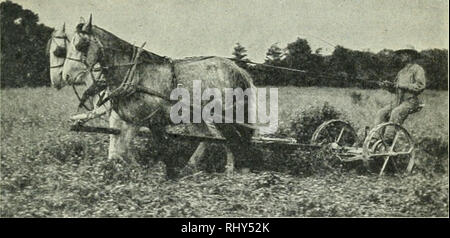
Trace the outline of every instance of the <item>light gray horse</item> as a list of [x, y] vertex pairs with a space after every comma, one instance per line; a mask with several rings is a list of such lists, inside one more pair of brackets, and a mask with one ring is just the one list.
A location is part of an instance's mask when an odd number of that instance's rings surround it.
[[47, 44], [47, 53], [49, 57], [50, 67], [50, 78], [52, 87], [59, 89], [63, 87], [64, 82], [62, 79], [62, 71], [65, 60], [67, 48], [69, 41], [68, 37], [65, 31], [65, 24], [60, 28], [55, 28]]
[[[82, 124], [88, 121], [105, 115], [109, 117], [109, 127], [119, 129], [123, 132], [121, 135], [110, 135], [110, 140], [108, 152], [108, 158], [111, 159], [115, 157], [128, 157], [128, 147], [132, 140], [137, 129], [137, 127], [133, 125], [125, 123], [118, 115], [116, 112], [111, 110], [110, 103], [109, 101], [102, 106], [97, 106], [97, 102], [99, 101], [99, 94], [104, 93], [107, 97], [107, 90], [95, 93], [91, 97], [93, 106], [92, 111], [75, 115], [70, 118], [73, 122]], [[65, 30], [65, 23], [63, 26], [54, 30], [47, 44], [47, 49], [46, 51], [49, 57], [50, 65], [50, 75], [51, 85], [58, 90], [68, 85], [68, 82], [62, 78], [62, 72], [63, 66], [66, 60], [67, 47], [70, 42], [69, 38]], [[76, 80], [71, 81], [70, 84], [77, 85], [85, 84], [89, 90], [94, 84], [94, 78], [98, 81], [105, 81], [104, 76], [98, 71], [94, 71], [90, 72], [85, 66], [80, 72]], [[190, 166], [196, 168], [198, 159], [202, 156], [206, 148], [205, 143], [200, 143], [195, 153], [189, 161]], [[87, 109], [89, 109], [84, 102], [81, 104]], [[140, 130], [144, 132], [146, 128], [141, 127]], [[84, 22], [83, 17], [79, 21]]]
[[[49, 57], [50, 67], [50, 75], [51, 85], [57, 89], [61, 89], [68, 84], [62, 77], [63, 68], [66, 58], [67, 48], [70, 42], [65, 30], [65, 23], [63, 26], [54, 30], [47, 44], [47, 53]], [[99, 99], [99, 95], [93, 95], [93, 110], [90, 112], [80, 114], [72, 116], [71, 119], [78, 122], [85, 122], [91, 119], [106, 115], [109, 117], [109, 123], [110, 127], [120, 129], [125, 132], [125, 135], [130, 134], [130, 131], [136, 130], [136, 127], [125, 123], [115, 112], [110, 110], [110, 103], [107, 103], [100, 107], [96, 106]], [[108, 158], [111, 159], [117, 156], [124, 157], [122, 156], [127, 156], [127, 151], [122, 149], [123, 147], [118, 145], [129, 144], [132, 138], [129, 136], [123, 136], [111, 135], [110, 140], [108, 154]], [[90, 73], [85, 67], [84, 72], [86, 73], [81, 73], [77, 80], [70, 83], [78, 85], [84, 83], [88, 88], [93, 85], [93, 77], [103, 81], [104, 81], [103, 76], [99, 77], [101, 73], [97, 72]]]
[[[202, 89], [209, 88], [217, 88], [221, 90], [228, 88], [240, 88], [244, 90], [248, 88], [254, 88], [251, 78], [247, 72], [236, 65], [233, 61], [219, 57], [206, 57], [172, 61], [166, 57], [162, 57], [147, 51], [143, 51], [135, 65], [136, 69], [131, 80], [137, 80], [140, 86], [150, 89], [163, 97], [141, 93], [136, 93], [123, 97], [113, 98], [112, 107], [127, 124], [134, 125], [148, 126], [154, 135], [163, 135], [165, 126], [170, 123], [169, 115], [171, 107], [174, 103], [166, 99], [177, 85], [184, 85], [191, 93], [193, 89], [193, 80], [200, 80], [202, 84]], [[64, 79], [69, 82], [76, 81], [79, 74], [87, 67], [93, 67], [97, 62], [101, 65], [109, 90], [113, 91], [121, 85], [130, 68], [133, 67], [131, 63], [136, 52], [136, 47], [120, 39], [107, 31], [96, 26], [92, 25], [92, 17], [88, 23], [81, 23], [77, 26], [76, 31], [68, 48], [68, 61], [65, 62], [63, 71]], [[226, 146], [227, 160], [226, 172], [231, 173], [234, 168], [233, 153], [246, 156], [250, 140], [253, 133], [253, 128], [236, 124], [211, 124], [206, 127], [211, 133], [225, 137], [228, 142]], [[256, 100], [248, 100], [245, 102], [256, 102]]]

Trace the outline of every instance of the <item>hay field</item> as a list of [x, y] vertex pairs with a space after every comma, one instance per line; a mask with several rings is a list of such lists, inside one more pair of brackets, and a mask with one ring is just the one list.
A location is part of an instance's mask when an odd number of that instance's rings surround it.
[[[205, 172], [175, 181], [167, 181], [164, 176], [164, 165], [155, 156], [157, 148], [152, 148], [148, 139], [136, 139], [133, 144], [134, 155], [125, 163], [107, 160], [108, 137], [103, 135], [68, 132], [68, 117], [76, 112], [77, 99], [69, 88], [58, 91], [48, 88], [1, 89], [1, 217], [229, 217], [258, 217], [385, 216], [448, 216], [448, 92], [426, 90], [422, 97], [426, 107], [408, 119], [405, 125], [421, 146], [433, 150], [421, 153], [431, 165], [447, 168], [441, 172], [419, 173], [406, 177], [387, 176], [380, 179], [372, 175], [356, 174], [351, 171], [336, 173], [320, 174], [302, 177], [286, 173], [264, 170], [252, 172], [239, 172], [230, 178], [218, 173]], [[319, 106], [326, 102], [343, 112], [357, 129], [371, 124], [376, 111], [389, 101], [392, 96], [387, 92], [376, 90], [284, 87], [279, 89], [279, 110], [280, 130], [289, 131], [291, 120], [298, 112], [312, 106]], [[93, 124], [106, 124], [100, 120]], [[361, 98], [355, 101], [355, 94]]]

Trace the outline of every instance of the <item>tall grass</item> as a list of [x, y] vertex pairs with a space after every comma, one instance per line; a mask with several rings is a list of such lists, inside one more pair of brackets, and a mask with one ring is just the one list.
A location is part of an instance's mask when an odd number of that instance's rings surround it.
[[[17, 217], [97, 217], [122, 216], [126, 217], [209, 216], [448, 216], [448, 169], [443, 175], [419, 174], [405, 178], [388, 177], [379, 179], [351, 174], [310, 174], [306, 177], [297, 177], [282, 173], [270, 171], [255, 173], [238, 173], [234, 177], [205, 173], [174, 182], [165, 180], [163, 165], [158, 162], [156, 150], [148, 139], [136, 139], [133, 144], [133, 158], [137, 163], [107, 160], [108, 137], [104, 135], [72, 132], [68, 131], [69, 117], [75, 113], [78, 102], [71, 89], [56, 90], [49, 88], [24, 88], [1, 90], [1, 187], [0, 216]], [[372, 124], [375, 113], [393, 97], [389, 93], [378, 90], [284, 87], [279, 89], [279, 131], [291, 129], [290, 119], [300, 110], [306, 110], [312, 106], [319, 106], [327, 102], [332, 106], [345, 113], [357, 129]], [[425, 152], [435, 159], [448, 147], [448, 92], [425, 91], [422, 97], [426, 106], [422, 111], [410, 116], [405, 125], [415, 138], [427, 147], [438, 143], [440, 147]], [[98, 120], [90, 123], [97, 125], [106, 125], [106, 121]], [[356, 93], [362, 95], [357, 101], [351, 96]], [[311, 152], [306, 151], [298, 156], [312, 156]], [[448, 158], [443, 158], [437, 163], [448, 162]]]

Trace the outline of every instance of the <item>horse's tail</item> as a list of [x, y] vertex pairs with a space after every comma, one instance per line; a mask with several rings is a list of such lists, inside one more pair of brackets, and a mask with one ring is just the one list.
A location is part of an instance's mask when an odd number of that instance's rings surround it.
[[249, 121], [249, 111], [252, 110], [251, 107], [255, 107], [254, 109], [256, 113], [257, 96], [257, 92], [250, 74], [244, 69], [240, 67], [233, 61], [228, 61], [231, 65], [227, 68], [232, 72], [230, 72], [233, 83], [233, 87], [240, 88], [244, 91], [248, 89], [252, 89], [252, 93], [249, 93], [250, 97], [244, 96], [244, 123], [222, 124], [215, 124], [230, 143], [229, 145], [234, 154], [239, 158], [236, 162], [243, 167], [252, 168], [258, 168], [258, 166], [261, 161], [256, 160], [256, 158], [260, 158], [259, 151], [251, 146], [251, 140], [257, 131], [254, 123], [256, 119]]
[[256, 113], [257, 103], [257, 95], [256, 97], [257, 92], [251, 76], [246, 70], [240, 67], [233, 61], [229, 60], [231, 66], [232, 75], [232, 79], [234, 82], [234, 87], [239, 87], [243, 90], [251, 89], [254, 93], [250, 93], [250, 97], [245, 97], [244, 108], [244, 123], [247, 125], [244, 125], [237, 123], [234, 124], [235, 129], [238, 131], [244, 141], [249, 142], [255, 133], [256, 132], [253, 126], [254, 122], [253, 120], [249, 120], [249, 111], [254, 109]]

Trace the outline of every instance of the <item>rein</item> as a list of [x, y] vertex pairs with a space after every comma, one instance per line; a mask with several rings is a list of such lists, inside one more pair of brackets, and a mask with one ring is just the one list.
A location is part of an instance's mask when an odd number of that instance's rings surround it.
[[[105, 98], [97, 103], [97, 107], [102, 105], [111, 99], [120, 96], [128, 96], [136, 92], [140, 93], [144, 93], [149, 95], [158, 97], [166, 101], [171, 101], [169, 97], [149, 88], [138, 85], [138, 82], [134, 82], [132, 78], [134, 77], [134, 72], [137, 66], [138, 65], [146, 62], [145, 59], [139, 61], [139, 57], [143, 50], [145, 43], [140, 47], [134, 46], [133, 50], [133, 54], [131, 60], [133, 62], [119, 64], [115, 64], [107, 66], [101, 66], [95, 69], [91, 66], [88, 65], [84, 58], [77, 59], [68, 57], [67, 59], [78, 62], [84, 64], [88, 68], [87, 70], [92, 74], [92, 70], [98, 70], [102, 71], [110, 70], [122, 67], [130, 67], [120, 85]], [[123, 53], [123, 51], [115, 48], [105, 47], [104, 46], [101, 41], [92, 35], [93, 39], [89, 38], [90, 41], [95, 41], [99, 46], [101, 52], [105, 52], [105, 49], [111, 50], [117, 52]], [[173, 71], [173, 63], [170, 59], [171, 70]], [[85, 73], [86, 72], [81, 72], [78, 74]]]
[[81, 107], [85, 108], [86, 110], [91, 111], [93, 110], [93, 108], [91, 109], [86, 106], [84, 102], [85, 100], [82, 102], [82, 98], [79, 95], [76, 89], [75, 85], [72, 85], [73, 90], [76, 96], [80, 103], [78, 107], [80, 108]]
[[[98, 69], [97, 67], [96, 70], [100, 70], [102, 72], [122, 67], [130, 67], [127, 71], [119, 86], [112, 91], [106, 98], [102, 98], [98, 101], [97, 106], [101, 106], [110, 100], [115, 98], [122, 97], [126, 97], [130, 96], [135, 93], [142, 93], [157, 97], [169, 102], [171, 102], [170, 97], [161, 93], [146, 87], [139, 85], [139, 79], [135, 80], [134, 74], [137, 66], [138, 65], [146, 62], [145, 59], [139, 61], [139, 57], [144, 50], [145, 42], [141, 47], [137, 48], [136, 46], [133, 46], [133, 52], [131, 58], [131, 62], [127, 63], [115, 64], [107, 66], [103, 66], [100, 59], [98, 58], [96, 63], [91, 66], [89, 66], [84, 58], [77, 59], [71, 58], [66, 59], [74, 61], [84, 64], [87, 68], [91, 75], [93, 75], [92, 72], [94, 70], [93, 66], [97, 64], [101, 65]], [[99, 46], [101, 52], [104, 53], [106, 49], [118, 52], [123, 53], [123, 51], [113, 48], [108, 48], [104, 47], [101, 41], [92, 35], [93, 39], [89, 38], [90, 41], [95, 41]], [[141, 123], [148, 120], [154, 116], [161, 108], [157, 108], [156, 110], [152, 112], [141, 121]], [[175, 76], [173, 63], [172, 60], [169, 60], [170, 66], [172, 73], [172, 84], [174, 85]], [[106, 54], [102, 54], [103, 57]]]
[[302, 73], [306, 73], [308, 71], [304, 70], [296, 69], [287, 67], [277, 66], [264, 63], [258, 63], [248, 60], [242, 60], [234, 58], [226, 58], [228, 59], [237, 62], [246, 63], [254, 65], [259, 65], [265, 67], [271, 68], [284, 70], [289, 71]]
[[[75, 86], [76, 85], [72, 85], [72, 90], [73, 88], [74, 93], [79, 101], [79, 103], [78, 108], [82, 107], [91, 112], [95, 108], [89, 108], [85, 103], [86, 99], [82, 99], [85, 97], [80, 97], [80, 96]], [[51, 41], [57, 45], [57, 47], [63, 47], [54, 39], [63, 39], [64, 45], [64, 49], [67, 49], [67, 42], [71, 42], [69, 38], [65, 35], [63, 36], [53, 36], [51, 37]], [[82, 63], [83, 63], [81, 59], [80, 60], [71, 58], [69, 57], [65, 57], [63, 63], [62, 63], [58, 65], [49, 66], [49, 69], [53, 69], [60, 68], [64, 66], [64, 62], [66, 59], [78, 61]], [[92, 71], [96, 71], [98, 69], [93, 69], [95, 70], [90, 70], [93, 81], [95, 84], [95, 78], [93, 74], [92, 75]], [[102, 74], [100, 74], [98, 78], [100, 78]], [[85, 70], [84, 73], [86, 72]]]

